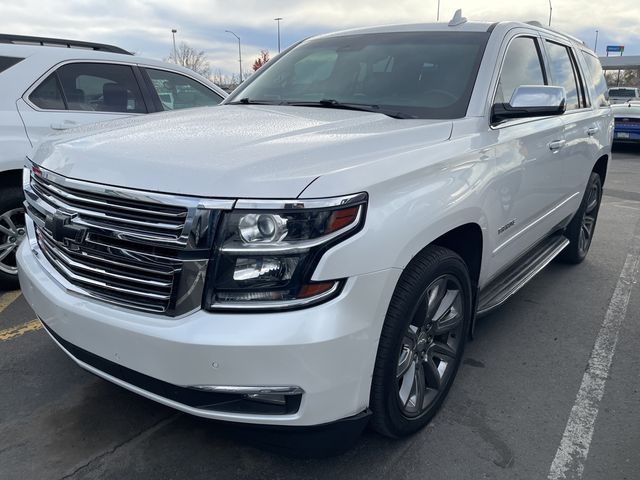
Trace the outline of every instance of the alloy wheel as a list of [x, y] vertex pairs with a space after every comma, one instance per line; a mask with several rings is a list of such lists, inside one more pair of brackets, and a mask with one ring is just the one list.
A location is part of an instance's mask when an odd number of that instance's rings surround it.
[[26, 232], [24, 214], [25, 216], [24, 208], [15, 208], [0, 215], [0, 272], [12, 275], [17, 274], [16, 253], [18, 247], [25, 236]]
[[463, 334], [464, 322], [464, 294], [460, 283], [453, 275], [444, 275], [433, 281], [426, 289], [416, 312], [403, 338], [397, 365], [396, 377], [398, 385], [398, 399], [402, 413], [407, 417], [413, 418], [419, 416], [428, 410], [433, 403], [437, 401], [455, 370]]
[[584, 255], [589, 249], [592, 240], [596, 222], [601, 195], [600, 186], [597, 182], [592, 182], [589, 189], [585, 211], [584, 211], [579, 235], [578, 246], [580, 252]]

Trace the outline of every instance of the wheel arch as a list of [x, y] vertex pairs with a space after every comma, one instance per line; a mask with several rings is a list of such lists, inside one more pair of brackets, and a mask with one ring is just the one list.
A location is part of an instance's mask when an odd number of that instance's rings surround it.
[[0, 173], [0, 188], [5, 188], [15, 186], [21, 186], [22, 178], [22, 169], [14, 169], [12, 170], [7, 170]]
[[482, 257], [484, 244], [482, 228], [476, 223], [466, 223], [450, 230], [437, 238], [427, 246], [435, 245], [450, 249], [459, 255], [467, 265], [474, 287], [477, 287], [482, 263]]
[[602, 185], [604, 185], [607, 173], [608, 167], [609, 155], [605, 154], [598, 159], [593, 167], [592, 171], [598, 173], [601, 179]]
[[454, 227], [443, 233], [423, 247], [416, 255], [423, 251], [431, 246], [439, 246], [451, 250], [460, 256], [467, 266], [471, 280], [473, 309], [470, 324], [469, 334], [472, 338], [475, 327], [476, 315], [475, 315], [478, 293], [478, 287], [480, 279], [483, 262], [483, 255], [485, 246], [485, 240], [482, 227], [479, 223], [473, 222], [469, 222]]

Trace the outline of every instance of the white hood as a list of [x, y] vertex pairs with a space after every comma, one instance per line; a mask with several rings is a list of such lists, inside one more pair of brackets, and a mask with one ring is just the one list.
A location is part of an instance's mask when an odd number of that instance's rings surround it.
[[63, 135], [49, 137], [36, 150], [32, 159], [36, 164], [71, 178], [136, 189], [205, 197], [250, 198], [296, 198], [316, 177], [368, 164], [390, 155], [449, 138], [452, 126], [451, 121], [393, 119], [382, 114], [310, 107], [228, 105], [137, 117], [74, 129]]

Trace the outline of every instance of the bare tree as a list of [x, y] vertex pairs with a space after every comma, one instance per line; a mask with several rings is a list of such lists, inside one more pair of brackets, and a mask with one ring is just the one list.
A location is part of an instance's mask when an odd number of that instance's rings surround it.
[[609, 87], [621, 86], [625, 86], [632, 87], [640, 86], [640, 71], [636, 70], [621, 70], [619, 71], [607, 71], [605, 74], [606, 79]]
[[172, 50], [168, 58], [168, 61], [181, 65], [192, 70], [197, 73], [207, 77], [211, 74], [211, 68], [209, 63], [206, 59], [204, 51], [198, 51], [185, 42], [181, 42], [176, 51], [176, 58], [174, 58], [174, 53]]
[[254, 71], [256, 71], [260, 68], [270, 60], [270, 55], [268, 51], [269, 50], [261, 50], [260, 54], [258, 57], [254, 62], [252, 66], [253, 70]]

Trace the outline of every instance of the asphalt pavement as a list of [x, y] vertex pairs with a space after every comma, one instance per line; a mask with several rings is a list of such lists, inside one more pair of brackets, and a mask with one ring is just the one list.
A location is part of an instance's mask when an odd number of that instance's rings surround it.
[[285, 479], [292, 478], [371, 479], [375, 478], [520, 479], [572, 478], [629, 480], [640, 478], [640, 291], [635, 284], [640, 233], [640, 148], [616, 148], [607, 180], [595, 238], [586, 261], [575, 267], [554, 262], [498, 310], [478, 322], [475, 340], [468, 345], [462, 367], [444, 407], [428, 427], [411, 438], [393, 441], [367, 431], [347, 453], [325, 459], [295, 458], [257, 446], [252, 434], [174, 411], [108, 383], [78, 368], [47, 336], [19, 292], [0, 292], [0, 479]]

